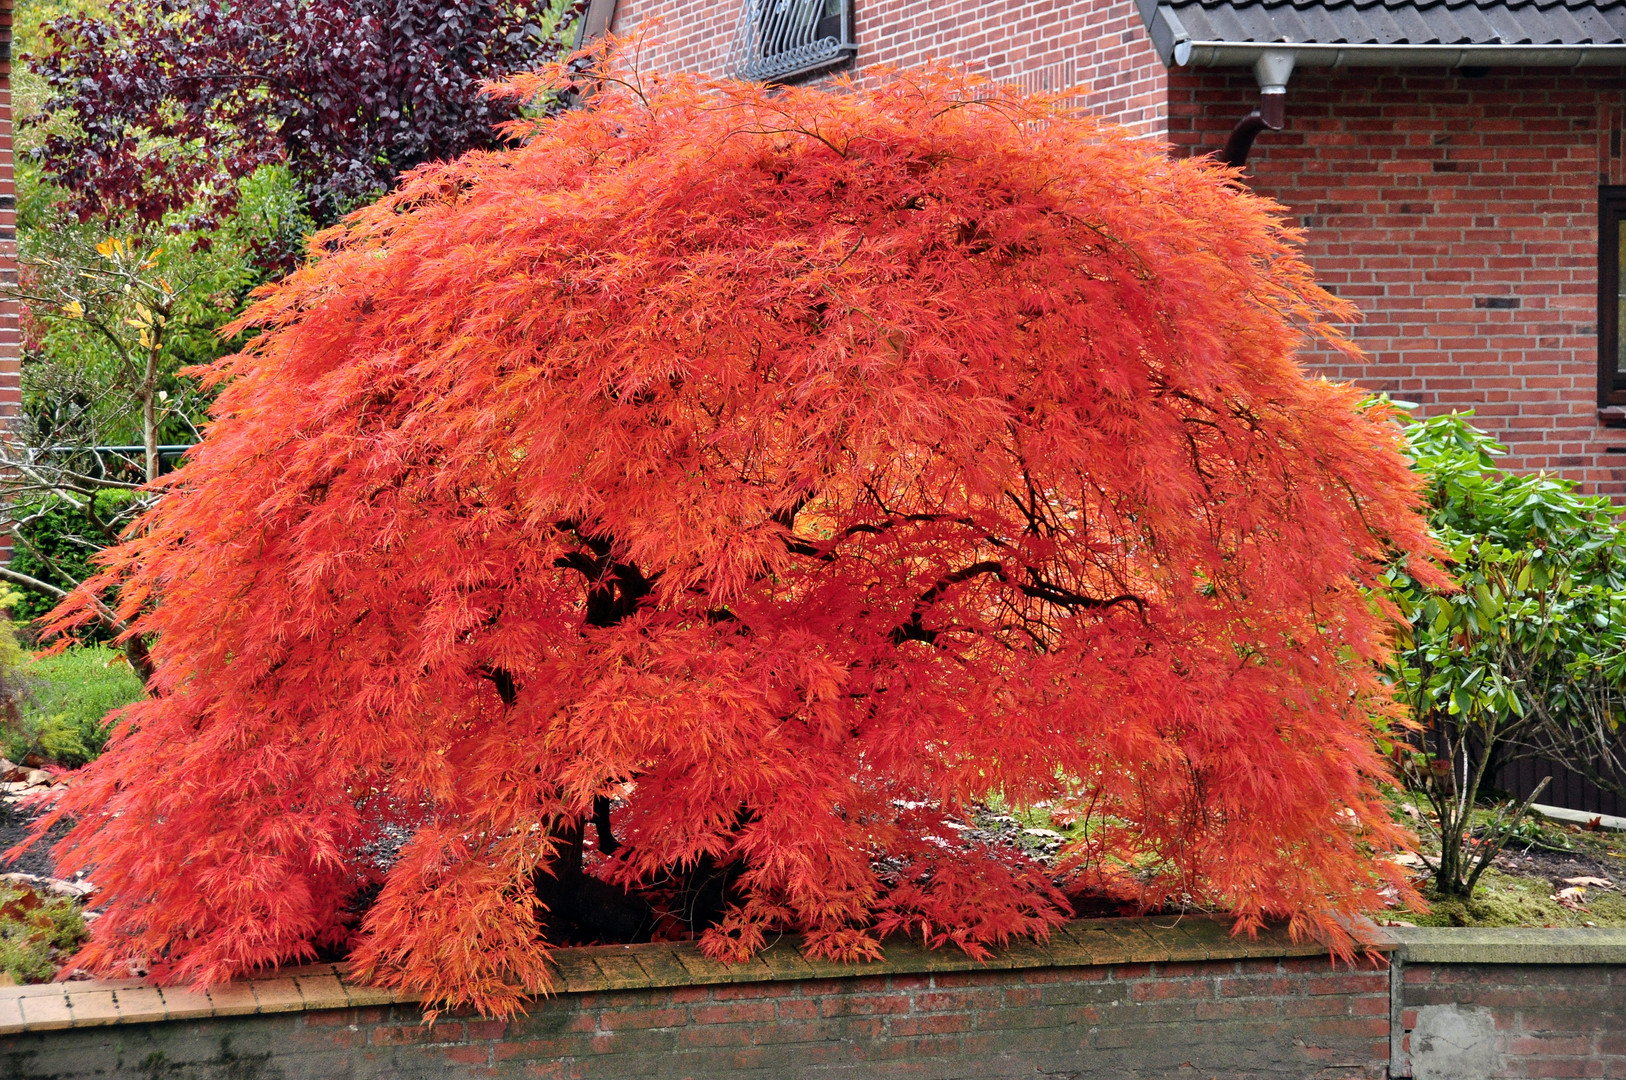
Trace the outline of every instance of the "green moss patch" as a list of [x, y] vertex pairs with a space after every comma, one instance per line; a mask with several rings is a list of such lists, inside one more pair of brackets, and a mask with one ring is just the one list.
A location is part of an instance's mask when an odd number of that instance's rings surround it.
[[[1430, 904], [1427, 913], [1395, 908], [1378, 915], [1379, 921], [1398, 921], [1423, 926], [1583, 928], [1589, 926], [1626, 928], [1626, 833], [1588, 828], [1532, 817], [1521, 825], [1514, 838], [1481, 877], [1471, 899], [1434, 895], [1431, 879], [1420, 871], [1413, 880]], [[1436, 845], [1428, 844], [1422, 850], [1432, 860]], [[1398, 816], [1414, 829], [1418, 823]]]

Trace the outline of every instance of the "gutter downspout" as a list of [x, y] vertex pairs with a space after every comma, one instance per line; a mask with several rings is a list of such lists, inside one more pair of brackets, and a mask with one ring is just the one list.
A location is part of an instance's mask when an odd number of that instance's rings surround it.
[[1280, 131], [1285, 125], [1285, 108], [1286, 86], [1295, 65], [1295, 53], [1285, 50], [1269, 50], [1260, 54], [1252, 66], [1260, 89], [1260, 104], [1237, 123], [1223, 148], [1215, 154], [1217, 160], [1229, 166], [1239, 168], [1245, 165], [1255, 138], [1263, 131]]
[[617, 0], [589, 0], [579, 20], [572, 51], [577, 51], [590, 45], [609, 32], [617, 8]]
[[[571, 50], [571, 54], [576, 54], [589, 47], [609, 33], [615, 16], [618, 0], [588, 0], [579, 18]], [[589, 78], [564, 96], [565, 104], [570, 108], [580, 108], [585, 101], [599, 87], [597, 81]], [[572, 73], [591, 75], [592, 61], [587, 57], [577, 56], [569, 62]]]

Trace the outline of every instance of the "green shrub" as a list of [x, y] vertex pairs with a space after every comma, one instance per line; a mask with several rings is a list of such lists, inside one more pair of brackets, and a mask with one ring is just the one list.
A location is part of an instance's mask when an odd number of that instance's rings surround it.
[[31, 699], [29, 681], [26, 675], [27, 656], [17, 639], [14, 622], [5, 617], [5, 612], [13, 609], [22, 598], [15, 590], [0, 587], [0, 737], [9, 736], [11, 732], [19, 730], [25, 707]]
[[1389, 675], [1421, 730], [1413, 748], [1397, 747], [1396, 758], [1409, 787], [1429, 802], [1442, 851], [1432, 866], [1440, 895], [1467, 897], [1527, 808], [1512, 804], [1471, 838], [1469, 826], [1499, 767], [1519, 757], [1544, 752], [1599, 780], [1598, 769], [1620, 757], [1621, 688], [1626, 684], [1626, 539], [1620, 511], [1603, 498], [1581, 496], [1572, 482], [1550, 476], [1514, 474], [1496, 465], [1504, 450], [1460, 413], [1408, 425], [1407, 433], [1417, 470], [1427, 477], [1432, 531], [1448, 555], [1459, 589], [1441, 592], [1421, 586], [1398, 565], [1388, 573], [1393, 595], [1411, 626], [1396, 651]]
[[[113, 539], [105, 524], [119, 517], [132, 501], [132, 493], [120, 490], [103, 490], [94, 495], [95, 516], [63, 503], [39, 513], [39, 507], [17, 507], [9, 513], [15, 519], [25, 521], [9, 564], [13, 570], [65, 590], [89, 576], [94, 569], [89, 561], [93, 553], [107, 546]], [[8, 608], [19, 621], [26, 623], [48, 613], [57, 599], [29, 588]], [[83, 636], [93, 639], [108, 636], [104, 628], [87, 627]]]
[[28, 663], [23, 670], [28, 679], [30, 698], [23, 703], [19, 720], [4, 739], [5, 756], [16, 762], [31, 752], [58, 764], [72, 767], [98, 756], [110, 731], [105, 721], [108, 712], [143, 697], [143, 685], [118, 652], [105, 646], [84, 646]]

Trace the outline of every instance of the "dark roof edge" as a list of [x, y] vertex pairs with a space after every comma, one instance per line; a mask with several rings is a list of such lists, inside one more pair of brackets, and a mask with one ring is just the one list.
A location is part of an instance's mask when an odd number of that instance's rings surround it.
[[1265, 52], [1292, 53], [1296, 67], [1353, 67], [1358, 66], [1439, 68], [1474, 67], [1528, 67], [1571, 68], [1593, 66], [1626, 66], [1626, 44], [1504, 45], [1497, 44], [1467, 45], [1235, 42], [1193, 40], [1174, 9], [1153, 0], [1137, 0], [1137, 6], [1154, 46], [1166, 67], [1205, 66], [1252, 66]]
[[1175, 66], [1175, 55], [1182, 45], [1190, 41], [1190, 36], [1178, 16], [1171, 9], [1152, 0], [1137, 0], [1137, 5], [1155, 49], [1166, 67]]

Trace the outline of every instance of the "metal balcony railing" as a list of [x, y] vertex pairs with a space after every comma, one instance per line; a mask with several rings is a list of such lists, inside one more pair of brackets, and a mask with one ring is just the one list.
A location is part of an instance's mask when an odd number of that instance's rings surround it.
[[813, 73], [838, 65], [857, 52], [853, 39], [851, 0], [745, 0], [727, 67], [731, 77], [753, 81], [780, 81]]

